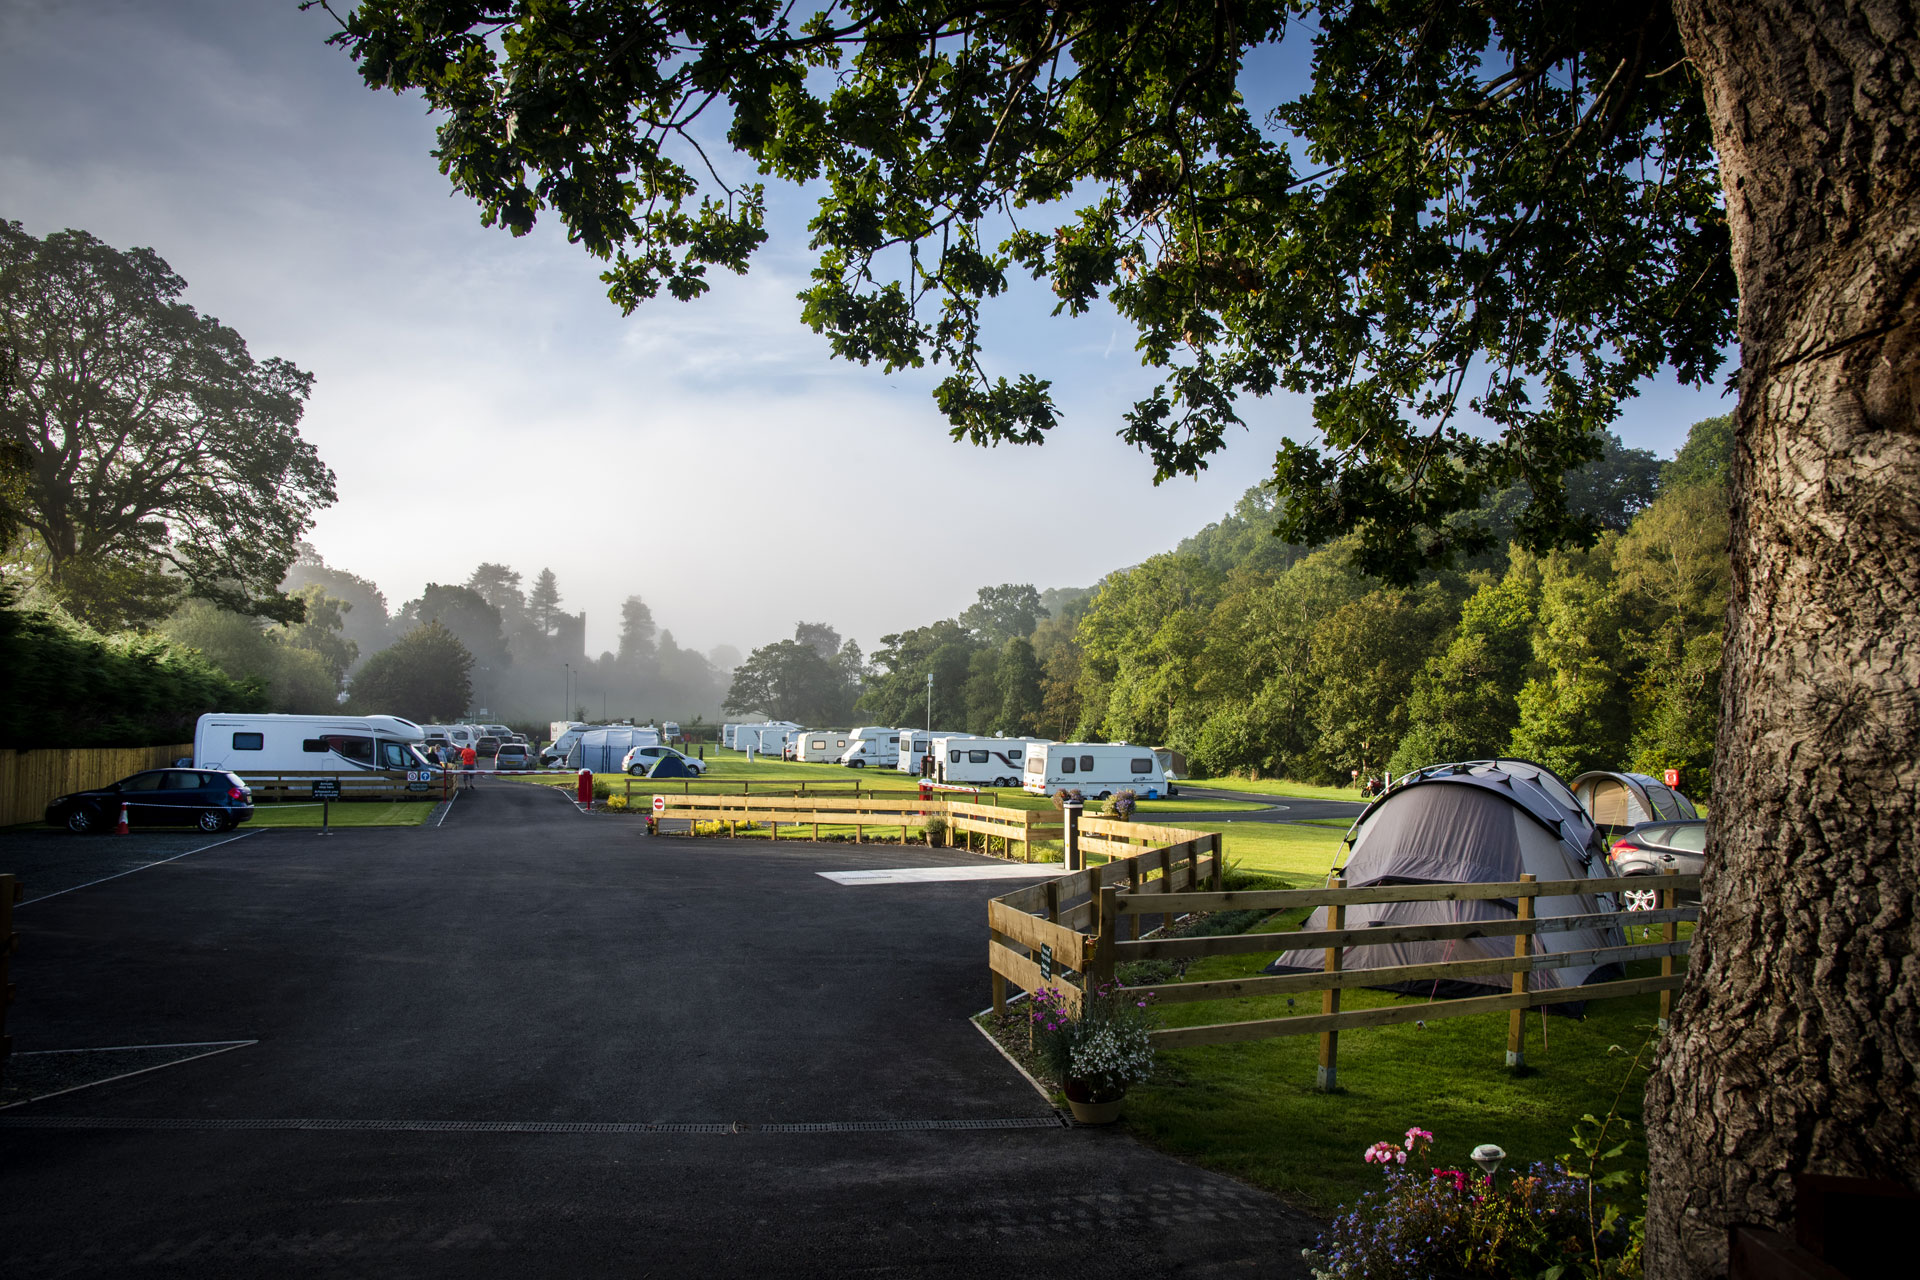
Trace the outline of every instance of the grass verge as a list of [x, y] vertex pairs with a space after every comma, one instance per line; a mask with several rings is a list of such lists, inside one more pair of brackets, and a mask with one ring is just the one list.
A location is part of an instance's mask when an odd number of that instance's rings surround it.
[[[427, 801], [357, 801], [336, 803], [329, 806], [328, 825], [333, 828], [415, 826], [423, 824], [435, 809], [437, 800]], [[257, 804], [250, 819], [239, 828], [243, 831], [256, 828], [320, 828], [322, 812], [320, 804]]]

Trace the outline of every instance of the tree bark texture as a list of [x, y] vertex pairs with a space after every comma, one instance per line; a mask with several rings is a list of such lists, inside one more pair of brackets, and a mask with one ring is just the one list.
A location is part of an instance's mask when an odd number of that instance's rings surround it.
[[1739, 289], [1742, 374], [1733, 479], [1733, 577], [1703, 912], [1689, 975], [1647, 1093], [1651, 1163], [1647, 1275], [1653, 1280], [1724, 1275], [1728, 1223], [1788, 1224], [1793, 1172], [1878, 1176], [1920, 1189], [1920, 923], [1916, 923], [1916, 826], [1920, 819], [1920, 73], [1914, 0], [1675, 0], [1688, 52], [1702, 80], [1720, 154]]

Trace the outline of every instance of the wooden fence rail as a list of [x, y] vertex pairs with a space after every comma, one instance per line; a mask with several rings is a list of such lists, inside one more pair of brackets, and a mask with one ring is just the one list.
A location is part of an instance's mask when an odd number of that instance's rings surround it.
[[[1698, 908], [1679, 905], [1679, 891], [1699, 891], [1699, 876], [1661, 876], [1659, 909], [1640, 912], [1607, 911], [1540, 917], [1533, 908], [1543, 898], [1602, 895], [1647, 885], [1641, 877], [1574, 880], [1350, 887], [1338, 880], [1321, 889], [1219, 892], [1218, 837], [1169, 829], [1142, 829], [1093, 819], [1095, 840], [1135, 851], [1100, 868], [1003, 896], [989, 904], [990, 958], [996, 1009], [1003, 1009], [1008, 981], [1030, 992], [1044, 984], [1076, 1009], [1088, 985], [1113, 982], [1118, 963], [1145, 958], [1180, 959], [1315, 950], [1326, 957], [1319, 971], [1147, 985], [1135, 989], [1165, 1004], [1322, 993], [1320, 1013], [1154, 1030], [1152, 1040], [1162, 1048], [1234, 1043], [1285, 1036], [1320, 1036], [1319, 1088], [1336, 1089], [1338, 1036], [1344, 1030], [1508, 1011], [1507, 1065], [1524, 1066], [1520, 1022], [1527, 1010], [1659, 991], [1663, 1025], [1684, 975], [1675, 965], [1690, 953], [1678, 924], [1698, 919]], [[1297, 909], [1326, 907], [1325, 928], [1196, 938], [1141, 938], [1140, 919], [1158, 916], [1165, 925], [1190, 912]], [[1421, 901], [1507, 901], [1516, 905], [1514, 919], [1346, 928], [1345, 912], [1350, 906]], [[1355, 969], [1343, 963], [1348, 946], [1512, 937], [1513, 956]], [[1339, 994], [1349, 989], [1464, 979], [1491, 979], [1508, 992], [1342, 1011]], [[1546, 934], [1623, 925], [1659, 926], [1661, 940], [1572, 951], [1542, 951], [1535, 940]], [[1577, 966], [1618, 964], [1659, 959], [1660, 975], [1564, 986], [1535, 984], [1534, 976]], [[1214, 891], [1198, 891], [1198, 872], [1210, 863]], [[1128, 838], [1142, 833], [1169, 844], [1141, 849]], [[1031, 958], [1042, 944], [1049, 949], [1050, 973]], [[1200, 852], [1211, 841], [1211, 858]]]
[[104, 786], [135, 772], [171, 765], [176, 759], [192, 756], [192, 744], [135, 748], [44, 749], [23, 751], [0, 749], [0, 827], [42, 820], [47, 803], [61, 795]]

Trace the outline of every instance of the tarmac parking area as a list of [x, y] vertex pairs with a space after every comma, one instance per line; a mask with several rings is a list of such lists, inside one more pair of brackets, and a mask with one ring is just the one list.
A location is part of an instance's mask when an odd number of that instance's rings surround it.
[[1002, 879], [838, 883], [820, 873], [988, 863], [960, 852], [644, 838], [636, 821], [585, 815], [550, 789], [499, 781], [458, 800], [440, 827], [76, 839], [57, 832], [0, 835], [0, 865], [26, 883], [9, 1023], [19, 1066], [82, 1050], [141, 1072], [0, 1110], [0, 1276], [356, 1276], [833, 1275], [1294, 1276], [1315, 1225], [1267, 1195], [1144, 1148], [1121, 1131], [1072, 1129], [965, 1019], [986, 1002], [984, 899], [1009, 887]]

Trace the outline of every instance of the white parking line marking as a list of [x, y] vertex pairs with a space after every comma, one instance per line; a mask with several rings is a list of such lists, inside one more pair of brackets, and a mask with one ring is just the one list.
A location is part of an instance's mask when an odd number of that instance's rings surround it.
[[170, 862], [260, 833], [263, 828], [247, 832], [166, 858], [79, 885], [28, 899], [18, 904], [22, 907], [102, 883]]
[[1041, 879], [1054, 878], [1065, 873], [1061, 863], [1047, 864], [1023, 864], [955, 866], [827, 872], [817, 872], [821, 876], [840, 884], [851, 886], [879, 884], [914, 883], [1030, 878]]

